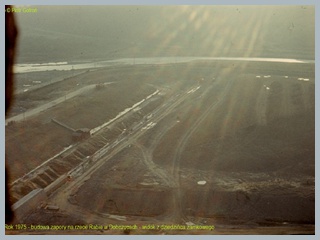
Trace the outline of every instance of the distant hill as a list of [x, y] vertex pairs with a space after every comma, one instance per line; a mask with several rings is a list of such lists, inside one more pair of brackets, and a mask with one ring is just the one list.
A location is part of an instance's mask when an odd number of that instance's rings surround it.
[[38, 13], [17, 13], [17, 19], [20, 31], [18, 56], [17, 61], [21, 63], [65, 61], [81, 61], [127, 57], [185, 56], [219, 56], [276, 57], [314, 59], [315, 43], [315, 8], [310, 6], [156, 6], [37, 6]]

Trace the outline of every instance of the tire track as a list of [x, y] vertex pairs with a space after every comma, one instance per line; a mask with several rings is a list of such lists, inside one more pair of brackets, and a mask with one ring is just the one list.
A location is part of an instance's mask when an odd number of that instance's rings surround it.
[[174, 122], [170, 125], [166, 125], [165, 129], [162, 129], [155, 137], [152, 141], [150, 147], [148, 148], [145, 147], [140, 144], [136, 143], [135, 144], [141, 151], [143, 155], [143, 161], [144, 163], [153, 174], [157, 176], [169, 187], [173, 188], [177, 188], [178, 186], [177, 182], [175, 180], [172, 176], [168, 174], [168, 172], [153, 162], [153, 152], [159, 142], [162, 138], [176, 123], [177, 122]]
[[[178, 185], [177, 192], [176, 190], [173, 198], [173, 202], [175, 211], [173, 214], [173, 218], [178, 222], [188, 222], [187, 218], [184, 214], [182, 210], [182, 196], [180, 184], [180, 162], [181, 156], [184, 150], [189, 139], [195, 131], [207, 117], [212, 110], [221, 103], [223, 99], [227, 94], [228, 91], [232, 85], [233, 80], [229, 80], [227, 84], [217, 101], [213, 102], [205, 111], [185, 133], [181, 139], [176, 149], [175, 153], [173, 157], [173, 175]], [[210, 93], [212, 87], [212, 84], [203, 94], [203, 96]]]
[[174, 178], [168, 174], [168, 172], [161, 168], [152, 161], [152, 151], [139, 144], [135, 144], [141, 151], [143, 155], [143, 159], [142, 157], [144, 163], [152, 173], [160, 178], [168, 187], [173, 188], [177, 188], [178, 186], [178, 185]]

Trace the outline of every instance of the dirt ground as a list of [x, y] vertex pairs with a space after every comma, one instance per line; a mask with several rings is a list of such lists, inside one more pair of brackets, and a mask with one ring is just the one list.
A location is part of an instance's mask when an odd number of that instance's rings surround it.
[[[27, 224], [98, 224], [105, 225], [112, 224], [163, 225], [180, 224], [184, 226], [216, 226], [213, 231], [202, 230], [184, 231], [170, 229], [119, 231], [108, 229], [93, 234], [314, 234], [315, 210], [315, 97], [314, 66], [309, 64], [279, 63], [202, 62], [196, 63], [156, 66], [122, 67], [89, 72], [34, 91], [36, 98], [53, 93], [48, 98], [56, 98], [65, 91], [71, 91], [78, 83], [94, 84], [105, 82], [114, 82], [102, 89], [91, 91], [67, 101], [22, 123], [16, 123], [6, 127], [6, 154], [12, 167], [12, 179], [19, 177], [73, 142], [69, 133], [49, 121], [53, 117], [75, 128], [94, 128], [158, 89], [164, 93], [148, 111], [143, 109], [141, 115], [124, 119], [126, 126], [131, 126], [152, 111], [160, 109], [144, 123], [153, 123], [152, 127], [135, 131], [115, 148], [98, 167], [94, 167], [66, 184], [49, 198], [49, 203], [60, 207], [58, 212], [39, 209], [23, 220]], [[7, 234], [33, 234], [33, 231], [14, 231]], [[24, 103], [29, 94], [17, 98], [17, 102]], [[83, 142], [81, 146], [88, 149], [88, 142]]]

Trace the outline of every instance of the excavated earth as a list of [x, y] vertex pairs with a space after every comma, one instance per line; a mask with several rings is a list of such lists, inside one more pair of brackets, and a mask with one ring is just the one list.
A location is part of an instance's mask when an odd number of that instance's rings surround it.
[[[59, 82], [19, 95], [16, 104], [25, 104], [24, 108], [57, 98], [67, 91], [74, 91], [77, 86], [113, 82], [102, 88], [96, 88], [53, 107], [25, 121], [12, 123], [6, 127], [6, 154], [12, 181], [19, 178], [40, 164], [72, 144], [76, 146], [50, 162], [43, 171], [21, 180], [12, 189], [12, 194], [16, 201], [35, 188], [44, 188], [60, 176], [74, 168], [107, 144], [121, 140], [94, 171], [84, 170], [49, 196], [47, 203], [59, 207], [59, 211], [50, 211], [41, 207], [22, 219], [27, 224], [118, 224], [122, 225], [171, 224], [215, 226], [215, 230], [190, 230], [186, 231], [169, 229], [123, 231], [108, 229], [100, 231], [67, 231], [60, 234], [289, 234], [314, 234], [315, 212], [315, 80], [313, 64], [215, 61], [153, 66], [123, 66], [82, 73]], [[112, 125], [87, 139], [74, 143], [69, 131], [53, 123], [50, 118], [54, 118], [75, 129], [84, 128], [93, 129], [157, 90], [161, 91], [138, 109], [131, 112]], [[7, 231], [8, 234], [34, 234], [31, 230], [21, 231]], [[131, 133], [124, 133], [124, 129], [133, 129]], [[141, 127], [135, 127], [140, 121]]]

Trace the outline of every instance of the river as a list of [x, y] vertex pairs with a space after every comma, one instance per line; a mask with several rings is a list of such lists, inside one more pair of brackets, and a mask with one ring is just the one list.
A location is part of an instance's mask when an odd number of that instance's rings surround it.
[[204, 61], [202, 60], [211, 61], [244, 61], [267, 62], [292, 63], [316, 63], [312, 60], [291, 59], [285, 58], [261, 58], [239, 57], [153, 57], [151, 58], [124, 58], [112, 60], [81, 63], [56, 62], [54, 63], [18, 64], [14, 65], [14, 72], [17, 73], [40, 72], [43, 71], [51, 71], [55, 70], [62, 71], [78, 70], [85, 69], [93, 69], [106, 67], [110, 66], [121, 65], [131, 65], [152, 64], [150, 65], [159, 64], [182, 63], [197, 61]]

